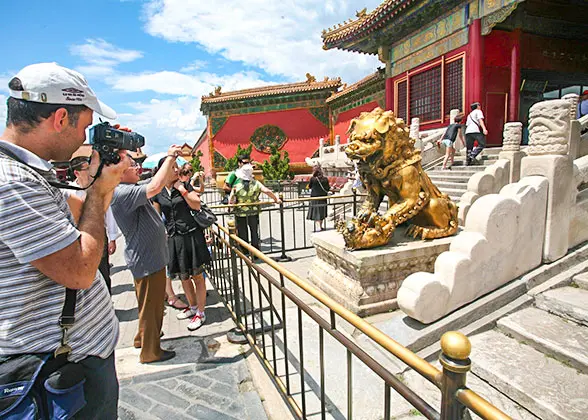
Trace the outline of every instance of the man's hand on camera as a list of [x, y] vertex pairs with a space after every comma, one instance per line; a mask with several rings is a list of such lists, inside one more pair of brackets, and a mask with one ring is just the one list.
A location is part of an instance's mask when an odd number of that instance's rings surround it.
[[[101, 175], [96, 179], [91, 188], [96, 193], [102, 196], [106, 196], [114, 191], [115, 187], [119, 184], [123, 174], [131, 165], [131, 160], [126, 151], [119, 151], [120, 162], [114, 165], [103, 165]], [[100, 163], [100, 158], [97, 152], [93, 151], [90, 167], [90, 174], [95, 174]]]
[[116, 124], [112, 126], [115, 129], [119, 129], [117, 130], [128, 132], [132, 132], [132, 130], [130, 128], [126, 127], [121, 127], [120, 124]]
[[174, 144], [169, 147], [167, 154], [169, 156], [177, 157], [181, 155], [181, 146], [176, 145]]

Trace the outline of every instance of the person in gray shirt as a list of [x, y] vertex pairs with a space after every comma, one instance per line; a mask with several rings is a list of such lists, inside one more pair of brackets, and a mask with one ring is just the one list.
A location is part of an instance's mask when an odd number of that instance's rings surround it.
[[124, 254], [126, 262], [134, 278], [139, 314], [139, 328], [134, 340], [134, 347], [141, 348], [140, 363], [148, 363], [167, 360], [175, 357], [175, 352], [160, 349], [160, 336], [163, 318], [166, 278], [165, 268], [168, 261], [166, 230], [160, 217], [149, 200], [159, 193], [173, 175], [175, 160], [182, 150], [180, 146], [172, 145], [168, 151], [168, 156], [157, 173], [148, 182], [137, 185], [140, 179], [139, 166], [135, 163], [123, 173], [122, 182], [115, 190], [111, 206], [116, 221], [125, 238], [126, 246]]

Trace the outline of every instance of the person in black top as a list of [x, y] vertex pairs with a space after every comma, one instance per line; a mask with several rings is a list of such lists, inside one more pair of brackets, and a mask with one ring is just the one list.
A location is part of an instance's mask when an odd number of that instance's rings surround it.
[[[456, 140], [458, 135], [459, 135], [461, 141], [465, 144], [465, 141], [463, 131], [464, 126], [461, 123], [464, 116], [461, 112], [454, 117], [454, 123], [449, 125], [442, 139], [438, 144], [439, 147], [442, 143], [446, 147], [446, 151], [445, 156], [443, 163], [442, 170], [451, 169], [454, 161], [455, 149], [454, 144]], [[449, 162], [449, 168], [447, 165]]]
[[[315, 221], [314, 231], [327, 229], [324, 223], [327, 213], [327, 199], [323, 200], [310, 200], [309, 211], [306, 219]], [[324, 175], [321, 168], [317, 166], [314, 168], [313, 175], [309, 182], [309, 187], [311, 191], [311, 197], [322, 197], [327, 196], [330, 189], [329, 181]]]
[[171, 279], [179, 277], [182, 281], [182, 286], [190, 306], [176, 316], [179, 320], [191, 318], [187, 328], [192, 331], [198, 329], [205, 321], [206, 287], [203, 275], [204, 265], [210, 261], [210, 254], [207, 247], [204, 232], [196, 223], [192, 214], [192, 210], [200, 210], [200, 197], [189, 182], [182, 183], [178, 178], [178, 170], [176, 165], [176, 175], [161, 192], [152, 199], [154, 205], [157, 211], [164, 216], [166, 229], [168, 236], [168, 244], [169, 258], [168, 267]]

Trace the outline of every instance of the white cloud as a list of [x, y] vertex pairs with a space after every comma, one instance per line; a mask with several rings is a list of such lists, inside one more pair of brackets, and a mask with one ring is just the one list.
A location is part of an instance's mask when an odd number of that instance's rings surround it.
[[294, 0], [287, 5], [271, 0], [252, 0], [245, 3], [239, 0], [225, 0], [222, 8], [215, 2], [205, 2], [194, 0], [152, 0], [144, 7], [145, 29], [149, 34], [174, 42], [197, 43], [213, 54], [219, 54], [231, 61], [237, 61], [262, 69], [272, 75], [284, 76], [293, 81], [304, 80], [305, 72], [310, 72], [320, 79], [324, 76], [341, 76], [344, 81], [351, 83], [374, 71], [380, 64], [376, 57], [341, 51], [326, 51], [322, 50], [321, 30], [355, 16], [355, 10], [367, 6], [369, 10], [377, 7], [382, 0], [368, 0], [360, 6], [352, 6], [341, 0], [329, 0], [322, 3], [315, 0]]
[[214, 87], [220, 85], [225, 92], [239, 89], [243, 89], [260, 86], [269, 84], [268, 82], [261, 79], [259, 74], [252, 72], [242, 72], [225, 76], [220, 76], [210, 73], [201, 73], [190, 75], [172, 71], [163, 71], [159, 72], [147, 72], [136, 74], [118, 74], [104, 80], [115, 89], [121, 91], [130, 92], [153, 91], [162, 94], [181, 95], [185, 96], [200, 97], [213, 91]]
[[2, 127], [2, 131], [5, 126], [6, 120], [7, 110], [6, 106], [7, 96], [0, 94], [0, 127]]
[[221, 85], [224, 91], [229, 91], [249, 88], [269, 84], [261, 79], [259, 74], [252, 72], [243, 72], [222, 76], [209, 73], [200, 73], [196, 75], [188, 75], [169, 71], [135, 74], [121, 74], [107, 78], [106, 82], [116, 89], [128, 92], [153, 91], [162, 94], [180, 95], [176, 99], [153, 99], [148, 102], [134, 102], [127, 104], [134, 111], [119, 114], [118, 123], [127, 126], [140, 133], [146, 137], [146, 153], [165, 151], [169, 145], [187, 143], [193, 146], [206, 125], [206, 120], [200, 111], [201, 97], [213, 91], [215, 86]]
[[77, 68], [79, 71], [86, 75], [97, 76], [102, 76], [110, 74], [114, 72], [115, 67], [121, 63], [126, 63], [131, 62], [143, 57], [142, 51], [124, 49], [113, 45], [102, 39], [87, 39], [85, 44], [76, 45], [70, 46], [70, 53], [81, 58], [86, 64]]
[[180, 72], [187, 73], [191, 73], [204, 68], [207, 66], [207, 62], [202, 60], [195, 60], [188, 65], [180, 69]]
[[137, 112], [119, 114], [118, 122], [122, 125], [127, 126], [145, 136], [146, 144], [144, 151], [148, 154], [164, 151], [172, 144], [180, 144], [187, 143], [193, 146], [206, 125], [206, 118], [199, 112], [200, 100], [192, 97], [184, 96], [176, 99], [166, 100], [158, 100], [154, 99], [147, 103], [133, 103], [127, 104]]
[[4, 75], [0, 74], [0, 92], [4, 92], [8, 93], [8, 82], [10, 81], [11, 77], [12, 76]]

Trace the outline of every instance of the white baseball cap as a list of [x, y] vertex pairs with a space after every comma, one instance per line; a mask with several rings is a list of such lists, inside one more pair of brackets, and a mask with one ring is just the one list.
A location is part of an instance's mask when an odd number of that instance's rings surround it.
[[246, 181], [250, 181], [253, 180], [253, 166], [250, 164], [245, 164], [240, 168], [236, 171], [236, 175], [241, 179]]
[[11, 97], [27, 101], [51, 104], [78, 105], [84, 105], [108, 119], [115, 119], [117, 115], [113, 109], [99, 101], [83, 75], [73, 70], [60, 66], [55, 63], [39, 63], [24, 67], [15, 77], [21, 81], [24, 91], [18, 91], [9, 89]]

